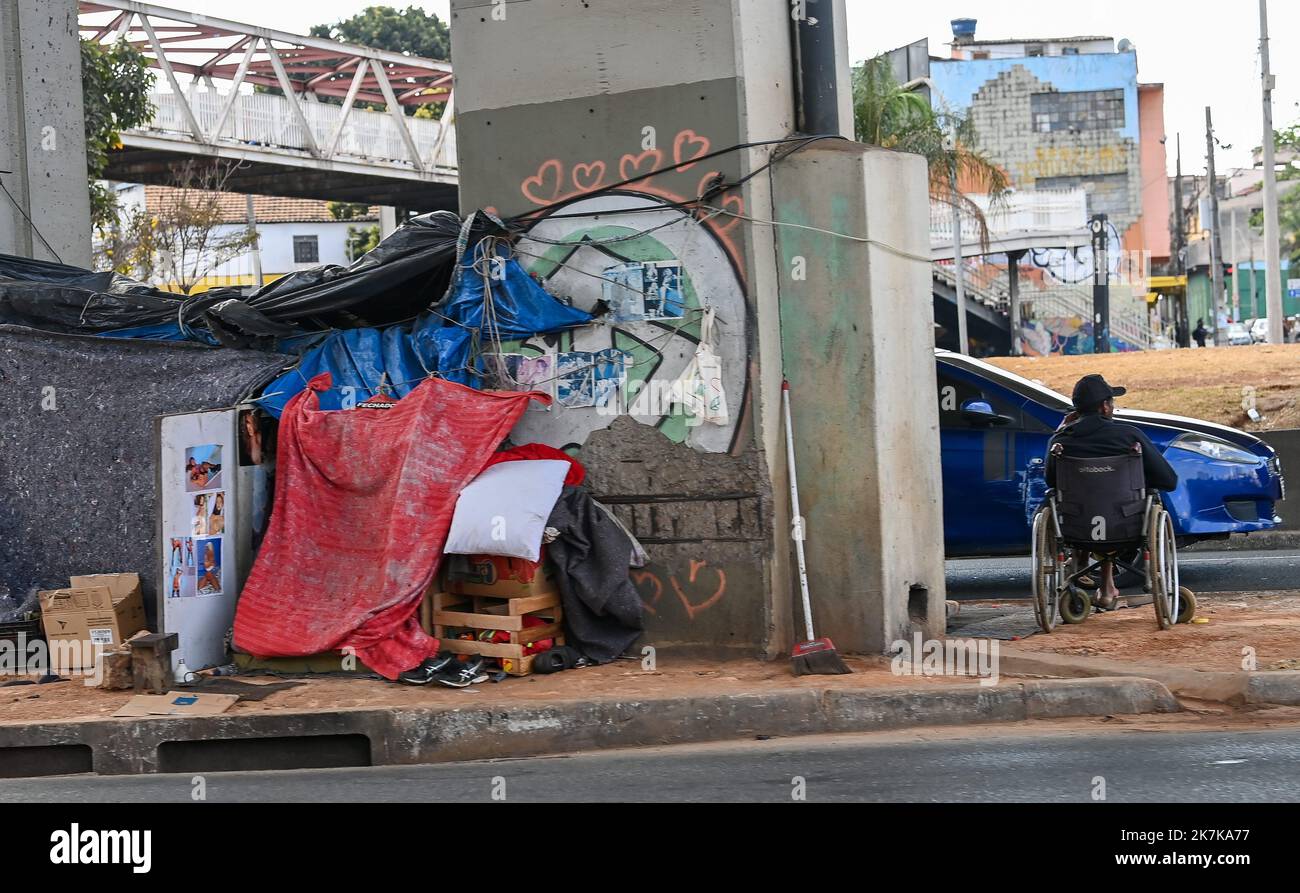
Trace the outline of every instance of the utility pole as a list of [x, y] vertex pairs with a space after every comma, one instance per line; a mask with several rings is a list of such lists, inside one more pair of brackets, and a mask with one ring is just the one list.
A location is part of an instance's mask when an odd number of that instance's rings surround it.
[[1234, 206], [1230, 211], [1230, 253], [1232, 269], [1231, 286], [1230, 294], [1231, 298], [1228, 303], [1233, 321], [1240, 321], [1239, 305], [1240, 299], [1240, 277], [1239, 268], [1240, 256], [1238, 248], [1237, 229], [1237, 210]]
[[1264, 222], [1266, 285], [1266, 301], [1268, 325], [1268, 343], [1283, 344], [1284, 336], [1280, 264], [1280, 240], [1272, 104], [1273, 76], [1270, 69], [1267, 0], [1259, 0], [1261, 33], [1260, 42], [1263, 110]]
[[1207, 106], [1205, 110], [1206, 119], [1207, 171], [1210, 206], [1211, 230], [1211, 255], [1210, 259], [1213, 294], [1212, 311], [1214, 315], [1213, 326], [1214, 342], [1217, 347], [1223, 345], [1224, 333], [1220, 325], [1220, 320], [1223, 316], [1224, 284], [1222, 254], [1221, 231], [1215, 162], [1215, 141], [1213, 128], [1211, 107]]
[[259, 289], [264, 286], [264, 280], [261, 262], [260, 247], [260, 238], [257, 232], [253, 198], [252, 194], [246, 194], [246, 218], [247, 228], [253, 239], [251, 251], [255, 287]]
[[1110, 353], [1109, 310], [1109, 271], [1107, 214], [1096, 214], [1091, 218], [1090, 225], [1094, 270], [1093, 302], [1094, 318], [1094, 353]]
[[[955, 293], [958, 321], [958, 332], [959, 352], [964, 355], [969, 355], [966, 303], [964, 287], [964, 259], [963, 255], [960, 207], [957, 176], [955, 166], [950, 175], [950, 186], [952, 203]], [[954, 122], [951, 137], [954, 152], [957, 144], [957, 128]]]
[[1187, 273], [1186, 258], [1187, 253], [1186, 232], [1186, 210], [1184, 205], [1183, 182], [1181, 164], [1181, 134], [1176, 135], [1176, 160], [1174, 224], [1175, 228], [1174, 248], [1176, 263], [1176, 274], [1184, 278], [1183, 294], [1178, 304], [1177, 316], [1180, 322], [1178, 342], [1178, 346], [1184, 348], [1190, 347], [1190, 328], [1187, 301], [1186, 278]]

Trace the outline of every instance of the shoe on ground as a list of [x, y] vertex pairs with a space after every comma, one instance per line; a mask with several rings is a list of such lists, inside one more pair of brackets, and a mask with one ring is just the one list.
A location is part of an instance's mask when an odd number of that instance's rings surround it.
[[454, 669], [451, 665], [456, 662], [456, 655], [450, 652], [443, 652], [435, 657], [427, 658], [416, 667], [399, 674], [398, 681], [405, 684], [416, 685], [425, 685], [434, 681], [450, 669]]
[[449, 687], [462, 688], [487, 681], [489, 675], [486, 671], [487, 659], [477, 655], [458, 665], [454, 663], [443, 671], [437, 680], [441, 684]]

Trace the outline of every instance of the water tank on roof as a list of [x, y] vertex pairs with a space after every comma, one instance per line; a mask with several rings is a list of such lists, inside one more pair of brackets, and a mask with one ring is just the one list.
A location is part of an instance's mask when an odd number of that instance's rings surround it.
[[952, 32], [955, 41], [970, 41], [974, 39], [976, 31], [977, 20], [973, 18], [958, 18], [951, 21]]

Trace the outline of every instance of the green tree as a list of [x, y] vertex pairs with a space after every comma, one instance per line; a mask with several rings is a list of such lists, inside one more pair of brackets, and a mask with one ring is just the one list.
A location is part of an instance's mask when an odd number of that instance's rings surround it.
[[355, 16], [330, 24], [317, 24], [309, 30], [310, 35], [438, 60], [448, 60], [450, 56], [450, 32], [448, 26], [437, 16], [414, 6], [401, 10], [387, 6], [370, 6]]
[[858, 142], [921, 155], [926, 158], [929, 174], [929, 191], [932, 199], [950, 205], [956, 204], [963, 212], [977, 221], [987, 239], [987, 222], [980, 208], [955, 187], [959, 183], [974, 187], [989, 195], [995, 206], [1004, 196], [1010, 186], [1006, 173], [980, 149], [973, 123], [968, 116], [934, 110], [923, 95], [909, 90], [899, 84], [886, 57], [881, 56], [867, 61], [853, 71], [853, 98], [855, 133]]
[[354, 261], [375, 248], [380, 243], [380, 227], [376, 225], [362, 227], [349, 226], [347, 231], [346, 252], [349, 262]]
[[329, 201], [326, 207], [332, 219], [337, 221], [352, 220], [364, 216], [369, 210], [369, 206], [365, 203]]
[[143, 125], [152, 118], [154, 110], [147, 97], [156, 77], [145, 56], [123, 40], [108, 48], [87, 39], [80, 42], [85, 121], [85, 140], [93, 226], [102, 233], [115, 224], [117, 207], [114, 193], [100, 182], [108, 163], [108, 153], [120, 145], [119, 131]]
[[[355, 16], [330, 24], [320, 24], [310, 27], [310, 35], [401, 53], [439, 60], [448, 60], [450, 56], [450, 32], [448, 26], [436, 15], [413, 6], [403, 10], [387, 6], [370, 6]], [[435, 118], [440, 117], [443, 103], [406, 107], [403, 112], [422, 118]], [[366, 103], [366, 107], [381, 109], [382, 104]], [[352, 76], [350, 72], [336, 77], [346, 79]], [[341, 100], [326, 98], [336, 102]]]
[[[1282, 194], [1278, 201], [1279, 223], [1282, 256], [1289, 258], [1293, 269], [1300, 265], [1300, 186], [1296, 186]], [[1283, 129], [1275, 130], [1275, 144], [1279, 160], [1287, 159], [1285, 167], [1278, 171], [1278, 182], [1285, 182], [1300, 179], [1300, 120]], [[1262, 208], [1251, 212], [1250, 225], [1261, 232], [1265, 223]]]

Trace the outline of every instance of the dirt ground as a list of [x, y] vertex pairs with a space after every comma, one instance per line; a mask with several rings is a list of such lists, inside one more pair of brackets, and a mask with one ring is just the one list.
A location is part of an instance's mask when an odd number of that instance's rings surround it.
[[1171, 665], [1206, 671], [1234, 672], [1242, 670], [1243, 648], [1254, 648], [1258, 670], [1300, 670], [1300, 593], [1289, 592], [1276, 594], [1203, 598], [1198, 605], [1197, 618], [1204, 621], [1159, 631], [1151, 604], [1092, 616], [1081, 625], [1059, 625], [1051, 635], [1037, 634], [1014, 642], [1018, 650], [1123, 660], [1136, 663]]
[[[988, 362], [1036, 381], [1068, 396], [1078, 378], [1088, 373], [1101, 373], [1113, 384], [1128, 387], [1128, 394], [1117, 400], [1118, 407], [1171, 413], [1216, 422], [1251, 431], [1300, 428], [1300, 344], [1130, 352], [1105, 355], [1057, 356], [1038, 358], [993, 358]], [[1256, 409], [1264, 416], [1259, 423], [1250, 421], [1243, 406], [1243, 388], [1253, 387]]]
[[[390, 707], [521, 705], [555, 701], [698, 696], [812, 688], [877, 688], [977, 684], [975, 678], [894, 676], [887, 658], [851, 657], [846, 661], [855, 673], [845, 676], [793, 677], [788, 659], [771, 662], [744, 660], [717, 662], [678, 658], [660, 651], [655, 672], [644, 672], [639, 661], [619, 661], [598, 667], [477, 684], [463, 690], [434, 685], [419, 687], [401, 685], [374, 678], [333, 675], [278, 677], [266, 675], [235, 677], [244, 681], [294, 679], [306, 684], [274, 693], [260, 701], [239, 701], [227, 713]], [[0, 724], [108, 718], [131, 698], [132, 692], [103, 691], [83, 685], [80, 679], [47, 684], [0, 687]]]

